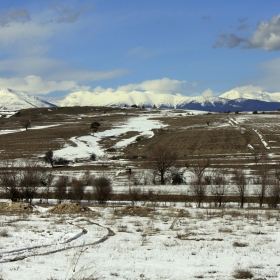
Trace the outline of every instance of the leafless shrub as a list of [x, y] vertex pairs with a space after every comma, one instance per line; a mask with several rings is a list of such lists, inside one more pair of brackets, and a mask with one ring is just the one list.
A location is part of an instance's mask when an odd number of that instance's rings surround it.
[[127, 215], [136, 216], [147, 217], [149, 213], [150, 209], [146, 206], [140, 207], [133, 207], [127, 206], [119, 209], [115, 209], [114, 213], [119, 216]]
[[217, 206], [221, 207], [224, 199], [226, 195], [226, 187], [227, 183], [224, 173], [225, 175], [225, 170], [221, 170], [223, 171], [217, 173], [213, 175], [211, 189], [211, 194], [213, 195], [214, 199], [215, 206]]
[[233, 171], [234, 176], [232, 178], [236, 186], [236, 192], [239, 197], [240, 203], [240, 208], [243, 208], [244, 206], [245, 200], [247, 193], [247, 188], [248, 180], [245, 175], [244, 171], [242, 169], [238, 169]]
[[45, 178], [44, 185], [44, 189], [43, 194], [44, 200], [45, 198], [47, 203], [48, 203], [48, 199], [50, 198], [52, 191], [54, 179], [54, 175], [50, 174], [52, 173], [47, 173]]
[[259, 206], [260, 207], [262, 207], [266, 197], [269, 186], [272, 182], [272, 181], [269, 175], [269, 171], [266, 165], [262, 165], [260, 172], [256, 179], [255, 178], [254, 183], [259, 185], [259, 187], [255, 192], [256, 197], [258, 198]]
[[184, 172], [178, 168], [174, 167], [171, 170], [171, 176], [172, 184], [175, 185], [179, 185], [184, 183], [184, 179], [183, 174]]
[[131, 201], [133, 206], [139, 201], [140, 201], [142, 193], [141, 189], [139, 188], [129, 188], [129, 197]]
[[4, 163], [4, 167], [0, 175], [0, 187], [7, 197], [16, 203], [16, 201], [26, 199], [26, 201], [31, 202], [33, 198], [37, 193], [39, 187], [45, 184], [46, 177], [46, 173], [43, 168], [41, 168], [37, 162], [25, 161], [24, 164], [18, 164], [11, 160], [9, 160]]
[[86, 186], [90, 186], [94, 184], [93, 183], [95, 178], [95, 176], [91, 174], [89, 170], [88, 170], [84, 173], [83, 178], [84, 181]]
[[51, 151], [46, 152], [44, 158], [43, 158], [45, 163], [47, 163], [51, 164], [51, 165], [54, 169], [54, 164], [53, 151], [49, 150]]
[[93, 183], [94, 188], [93, 195], [95, 199], [100, 203], [98, 204], [103, 204], [107, 202], [107, 201], [110, 197], [113, 191], [113, 190], [110, 179], [106, 177], [98, 177], [100, 178], [96, 178]]
[[29, 130], [27, 129], [31, 127], [31, 121], [29, 120], [24, 120], [23, 119], [22, 124], [26, 130], [27, 131]]
[[96, 154], [94, 153], [93, 152], [90, 156], [90, 160], [95, 161], [96, 161]]
[[192, 179], [191, 177], [190, 185], [192, 189], [193, 194], [195, 197], [198, 207], [200, 207], [205, 198], [207, 194], [207, 187], [208, 183], [204, 180], [205, 178], [205, 174], [206, 170], [210, 165], [210, 159], [204, 159], [200, 158], [196, 163], [191, 163], [187, 162], [185, 167], [193, 173]]
[[69, 183], [69, 178], [66, 176], [60, 176], [57, 181], [56, 181], [54, 186], [55, 192], [55, 198], [57, 199], [58, 203], [61, 203], [65, 198], [66, 200], [67, 188], [67, 187]]
[[119, 225], [118, 228], [118, 232], [127, 232], [127, 225]]
[[233, 230], [227, 227], [222, 227], [224, 228], [219, 228], [219, 230], [217, 230], [221, 233], [232, 233], [233, 231]]
[[0, 231], [0, 236], [3, 237], [8, 237], [11, 235], [9, 234], [7, 229], [3, 229], [1, 230]]
[[246, 269], [238, 269], [234, 271], [233, 277], [236, 279], [250, 279], [254, 277], [255, 276], [251, 273], [252, 272]]
[[229, 211], [228, 211], [224, 214], [226, 215], [230, 215], [232, 217], [238, 217], [242, 216], [242, 213], [240, 211], [236, 210], [231, 210]]
[[71, 190], [72, 197], [70, 198], [73, 200], [77, 200], [75, 201], [80, 202], [83, 198], [84, 196], [85, 182], [82, 180], [73, 179], [70, 186]]
[[191, 187], [192, 192], [195, 197], [197, 205], [200, 208], [203, 202], [204, 201], [207, 194], [207, 192], [208, 186], [203, 182], [199, 180], [198, 181], [196, 177], [192, 177], [191, 181], [189, 183]]
[[269, 207], [276, 208], [277, 208], [280, 201], [280, 183], [279, 181], [275, 181], [273, 185], [270, 186], [269, 191], [268, 203]]
[[233, 245], [233, 247], [247, 247], [248, 245], [248, 243], [240, 242], [234, 242]]
[[150, 165], [152, 169], [155, 176], [156, 181], [158, 176], [159, 178], [160, 184], [163, 185], [167, 182], [168, 178], [168, 173], [176, 161], [177, 159], [177, 154], [173, 151], [168, 148], [168, 147], [161, 145], [157, 145], [153, 151], [152, 151], [150, 159]]

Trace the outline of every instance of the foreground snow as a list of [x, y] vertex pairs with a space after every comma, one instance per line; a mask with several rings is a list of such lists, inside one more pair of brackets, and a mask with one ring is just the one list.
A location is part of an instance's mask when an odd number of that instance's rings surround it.
[[[233, 275], [235, 271], [242, 269], [249, 271], [254, 275], [254, 279], [280, 279], [280, 245], [279, 223], [279, 211], [266, 210], [208, 209], [183, 208], [179, 209], [174, 207], [155, 208], [151, 204], [151, 208], [143, 207], [134, 209], [114, 208], [91, 208], [99, 214], [56, 215], [44, 212], [38, 214], [5, 216], [1, 216], [1, 244], [0, 248], [2, 279], [179, 279], [234, 279]], [[7, 237], [3, 237], [3, 230], [7, 231]], [[8, 262], [17, 257], [22, 260]]]

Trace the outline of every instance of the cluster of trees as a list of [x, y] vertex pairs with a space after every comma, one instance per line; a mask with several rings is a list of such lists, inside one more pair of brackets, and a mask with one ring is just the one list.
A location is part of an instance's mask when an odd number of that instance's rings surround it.
[[48, 203], [48, 199], [52, 198], [57, 199], [58, 203], [61, 203], [62, 201], [67, 199], [73, 201], [79, 202], [84, 199], [90, 200], [92, 199], [96, 200], [100, 203], [106, 203], [112, 194], [113, 192], [112, 183], [110, 179], [105, 176], [103, 176], [96, 178], [87, 172], [79, 179], [66, 176], [59, 176], [55, 177], [51, 172], [40, 166], [38, 162], [26, 161], [22, 163], [18, 163], [14, 161], [7, 161], [0, 172], [0, 188], [1, 192], [5, 197], [10, 199], [14, 202], [21, 201], [25, 201], [31, 203], [34, 198], [44, 198]]
[[[258, 173], [253, 178], [249, 178], [243, 169], [236, 168], [231, 174], [224, 169], [217, 169], [211, 168], [211, 163], [210, 159], [204, 158], [199, 158], [193, 162], [186, 162], [180, 168], [176, 167], [178, 158], [176, 153], [164, 146], [158, 145], [151, 154], [149, 164], [151, 170], [150, 174], [146, 172], [140, 174], [132, 177], [135, 186], [141, 183], [146, 184], [150, 182], [163, 185], [167, 183], [175, 184], [187, 184], [190, 186], [191, 194], [196, 201], [199, 208], [206, 199], [214, 202], [216, 206], [221, 207], [226, 201], [229, 196], [233, 196], [238, 197], [240, 207], [243, 208], [245, 202], [252, 198], [262, 207], [265, 203], [272, 207], [277, 207], [280, 202], [280, 164], [275, 166], [273, 170], [264, 162], [266, 158], [266, 154], [262, 153], [253, 153], [253, 158], [258, 169]], [[192, 174], [189, 181], [185, 182], [183, 175], [187, 170]], [[254, 186], [254, 190], [249, 191], [252, 184]]]
[[0, 185], [1, 189], [6, 195], [9, 198], [13, 201], [17, 201], [25, 199], [26, 201], [31, 203], [33, 199], [37, 193], [40, 186], [46, 185], [48, 180], [46, 173], [43, 168], [40, 167], [38, 163], [30, 162], [27, 161], [21, 164], [14, 161], [5, 161], [4, 167], [1, 171], [0, 176]]

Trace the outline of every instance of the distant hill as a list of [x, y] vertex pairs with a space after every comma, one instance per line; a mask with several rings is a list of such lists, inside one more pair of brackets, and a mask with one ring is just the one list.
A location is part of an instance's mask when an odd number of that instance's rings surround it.
[[17, 110], [29, 108], [48, 107], [56, 107], [56, 105], [40, 99], [39, 97], [29, 95], [23, 92], [16, 91], [6, 88], [2, 89], [0, 89], [0, 109], [3, 110]]

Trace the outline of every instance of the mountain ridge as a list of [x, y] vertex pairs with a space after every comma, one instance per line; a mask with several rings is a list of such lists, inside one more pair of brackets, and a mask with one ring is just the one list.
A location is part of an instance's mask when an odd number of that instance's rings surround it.
[[147, 91], [145, 92], [133, 91], [129, 92], [109, 91], [101, 92], [79, 91], [68, 94], [65, 98], [56, 104], [43, 100], [38, 97], [29, 95], [23, 92], [15, 91], [8, 88], [0, 89], [0, 109], [5, 110], [18, 110], [28, 108], [49, 107], [94, 106], [129, 106], [136, 105], [140, 107], [150, 107], [182, 109], [199, 110], [218, 112], [233, 111], [249, 111], [253, 110], [262, 111], [272, 111], [280, 109], [280, 93], [270, 93], [254, 91], [248, 92], [239, 92], [236, 90], [229, 91], [217, 97], [207, 96], [202, 95], [198, 96], [185, 96], [181, 94], [155, 93]]
[[8, 88], [4, 88], [0, 90], [0, 109], [3, 110], [17, 110], [29, 108], [48, 107], [56, 107], [56, 105], [49, 102], [41, 99], [35, 96], [29, 95], [23, 92], [17, 91]]

